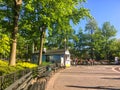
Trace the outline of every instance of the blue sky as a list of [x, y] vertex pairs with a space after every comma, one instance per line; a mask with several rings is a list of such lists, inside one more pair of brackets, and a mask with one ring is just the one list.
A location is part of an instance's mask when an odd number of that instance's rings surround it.
[[[91, 9], [90, 10], [91, 15], [95, 18], [97, 22], [99, 27], [101, 27], [104, 22], [108, 21], [112, 24], [110, 25], [115, 25], [113, 26], [117, 29], [117, 33], [116, 38], [120, 38], [120, 0], [87, 0], [87, 1], [84, 5], [84, 7], [89, 8], [87, 9]], [[85, 21], [81, 21], [77, 26], [74, 26], [74, 29], [78, 30], [80, 26], [81, 27], [84, 29], [83, 26], [86, 24]]]

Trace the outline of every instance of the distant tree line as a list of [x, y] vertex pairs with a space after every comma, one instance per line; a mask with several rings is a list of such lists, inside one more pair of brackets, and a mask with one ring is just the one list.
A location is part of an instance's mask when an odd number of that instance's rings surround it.
[[77, 38], [74, 42], [74, 49], [71, 51], [74, 52], [74, 56], [76, 56], [80, 58], [87, 59], [85, 58], [90, 58], [98, 60], [114, 60], [114, 57], [120, 57], [120, 39], [117, 39], [115, 38], [117, 31], [114, 26], [109, 23], [111, 22], [104, 22], [102, 26], [103, 27], [99, 27], [95, 19], [94, 18], [89, 20], [88, 21], [86, 25], [85, 24], [85, 28], [84, 30], [80, 28], [78, 33], [76, 34]]

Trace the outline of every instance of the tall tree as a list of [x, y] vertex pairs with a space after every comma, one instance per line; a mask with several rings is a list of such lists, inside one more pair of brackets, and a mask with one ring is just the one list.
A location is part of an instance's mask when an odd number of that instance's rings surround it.
[[[11, 45], [11, 49], [10, 60], [9, 65], [14, 66], [16, 63], [16, 50], [17, 42], [18, 24], [19, 19], [20, 21], [20, 25], [23, 27], [19, 27], [23, 30], [23, 28], [28, 30], [29, 31], [30, 29], [30, 33], [27, 35], [31, 35], [29, 34], [34, 31], [37, 33], [38, 33], [39, 31], [40, 39], [40, 49], [39, 62], [38, 64], [40, 65], [42, 61], [41, 59], [42, 57], [42, 48], [43, 42], [42, 44], [45, 35], [46, 29], [51, 33], [54, 29], [51, 28], [56, 27], [58, 27], [58, 31], [62, 31], [62, 30], [66, 32], [66, 33], [69, 32], [69, 27], [71, 27], [70, 24], [70, 20], [72, 20], [75, 24], [80, 21], [79, 20], [85, 16], [90, 16], [89, 13], [88, 9], [82, 7], [81, 3], [86, 1], [84, 0], [79, 0], [75, 1], [75, 0], [68, 1], [60, 0], [62, 1], [56, 0], [58, 1], [44, 0], [28, 0], [30, 1], [24, 0], [4, 0], [5, 1], [1, 0], [3, 2], [1, 3], [0, 4], [0, 12], [2, 16], [1, 16], [4, 23], [8, 23], [6, 24], [2, 25], [5, 27], [5, 25], [6, 25], [10, 26], [5, 29], [8, 30], [11, 32], [12, 32]], [[24, 35], [26, 33], [28, 33], [23, 31]], [[21, 11], [20, 13], [20, 9], [22, 9]], [[60, 29], [60, 27], [62, 27], [61, 30]], [[35, 34], [37, 35], [39, 34]], [[24, 7], [21, 7], [22, 6]], [[8, 12], [5, 12], [6, 11]], [[4, 17], [5, 16], [7, 17]]]
[[1, 19], [1, 23], [5, 23], [1, 25], [3, 26], [1, 27], [5, 28], [6, 32], [11, 32], [12, 34], [12, 38], [10, 40], [12, 41], [11, 46], [11, 52], [9, 65], [14, 66], [16, 61], [16, 45], [17, 39], [16, 41], [17, 38], [18, 24], [19, 15], [20, 7], [22, 3], [22, 0], [11, 0], [7, 1], [9, 0], [4, 0], [4, 2], [3, 0], [1, 4], [0, 2], [0, 10], [3, 16], [5, 16]]
[[93, 36], [98, 29], [98, 27], [97, 23], [94, 18], [93, 18], [89, 20], [85, 27], [85, 31], [87, 31], [89, 36], [89, 45], [88, 45], [90, 50], [89, 54], [90, 52], [90, 56], [93, 60], [94, 56], [94, 40]]
[[[76, 7], [85, 0], [81, 0], [75, 1], [74, 0], [68, 1], [60, 0], [62, 1], [57, 0], [59, 1], [44, 0], [40, 1], [42, 0], [38, 0], [29, 2], [30, 3], [27, 7], [26, 5], [26, 10], [30, 12], [28, 13], [26, 13], [28, 18], [31, 18], [31, 21], [35, 23], [35, 27], [38, 27], [38, 30], [36, 31], [40, 31], [40, 38], [42, 38], [44, 38], [40, 40], [40, 48], [39, 52], [40, 50], [39, 59], [39, 65], [41, 64], [42, 60], [41, 61], [42, 57], [42, 47], [43, 49], [42, 45], [43, 45], [42, 41], [44, 39], [45, 33], [47, 28], [49, 30], [49, 34], [50, 32], [51, 34], [54, 29], [51, 28], [56, 27], [57, 27], [57, 29], [60, 33], [62, 30], [66, 32], [68, 30], [69, 32], [69, 28], [66, 28], [67, 24], [70, 28], [70, 20], [71, 20], [75, 23], [79, 22], [79, 20], [85, 16], [90, 16], [88, 10], [82, 7]], [[33, 19], [34, 17], [34, 21]], [[35, 7], [32, 7], [33, 6]]]
[[[52, 33], [48, 33], [48, 37], [47, 38], [48, 42], [46, 43], [48, 48], [50, 49], [51, 48], [64, 49], [65, 47], [65, 45], [67, 49], [70, 45], [71, 46], [70, 40], [72, 40], [74, 36], [73, 31], [74, 33], [74, 31], [71, 26], [67, 25], [69, 26], [66, 25], [66, 28], [62, 29], [64, 28], [60, 27], [58, 29], [58, 26], [54, 28], [53, 26], [54, 31], [53, 29]], [[66, 42], [66, 45], [65, 44]]]
[[112, 40], [115, 35], [116, 35], [116, 31], [117, 31], [114, 26], [109, 23], [111, 22], [104, 22], [104, 24], [103, 24], [101, 32], [102, 32], [103, 48], [104, 59], [108, 59], [110, 51], [110, 43], [114, 40]]
[[10, 60], [9, 65], [12, 66], [16, 65], [16, 54], [17, 40], [18, 26], [19, 15], [20, 13], [20, 8], [22, 4], [22, 0], [14, 0], [13, 3], [13, 11], [14, 15], [13, 20], [13, 25], [12, 38], [11, 51]]
[[88, 36], [86, 33], [85, 35], [83, 31], [80, 27], [78, 34], [76, 34], [77, 38], [77, 40], [74, 40], [74, 46], [75, 52], [74, 50], [75, 56], [78, 56], [80, 58], [85, 58], [86, 56], [86, 58], [90, 56], [87, 54], [87, 49], [88, 51], [87, 47], [88, 43], [87, 45]]

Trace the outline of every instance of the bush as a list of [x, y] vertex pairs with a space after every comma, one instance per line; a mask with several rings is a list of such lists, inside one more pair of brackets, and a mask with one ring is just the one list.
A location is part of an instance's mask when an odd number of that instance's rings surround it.
[[6, 61], [0, 60], [0, 76], [12, 73], [13, 72], [25, 69], [26, 68], [33, 68], [38, 66], [35, 64], [30, 63], [26, 62], [20, 62], [16, 64], [18, 65], [14, 66], [8, 66], [8, 61]]
[[30, 68], [38, 67], [36, 66], [38, 65], [30, 63], [26, 62], [20, 62], [22, 63], [17, 63], [18, 68], [19, 67]]
[[6, 61], [0, 60], [0, 66], [7, 66], [8, 64], [8, 62]]

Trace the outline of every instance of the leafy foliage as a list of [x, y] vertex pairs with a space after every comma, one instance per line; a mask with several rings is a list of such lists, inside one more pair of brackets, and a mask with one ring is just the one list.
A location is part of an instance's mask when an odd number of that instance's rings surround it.
[[[88, 9], [83, 7], [83, 5], [86, 0], [28, 0], [21, 0], [22, 2], [21, 6], [20, 8], [19, 4], [17, 8], [14, 7], [14, 1], [12, 0], [1, 0], [0, 3], [0, 19], [1, 17], [0, 24], [0, 44], [1, 42], [0, 49], [0, 53], [3, 55], [8, 56], [10, 52], [10, 42], [14, 39], [9, 39], [13, 33], [14, 35], [15, 33], [14, 38], [16, 39], [17, 45], [17, 58], [26, 58], [28, 55], [30, 59], [32, 49], [31, 47], [36, 50], [40, 49], [42, 41], [40, 43], [41, 37], [43, 38], [43, 47], [47, 47], [47, 49], [53, 49], [64, 48], [66, 43], [67, 47], [71, 47], [71, 48], [76, 55], [82, 57], [82, 58], [87, 57], [91, 57], [99, 59], [106, 59], [120, 54], [117, 52], [119, 49], [119, 42], [112, 38], [116, 35], [116, 30], [113, 25], [112, 26], [109, 22], [105, 22], [101, 28], [98, 27], [96, 22], [94, 18], [90, 19], [86, 25], [85, 30], [80, 30], [78, 34], [76, 35], [71, 25], [71, 23], [76, 25], [80, 20], [85, 18], [87, 17], [91, 18], [91, 16]], [[18, 25], [15, 27], [19, 30], [13, 31], [15, 25]], [[18, 18], [14, 21], [15, 17], [16, 13]], [[45, 33], [47, 29], [47, 34], [45, 34]], [[115, 44], [118, 47], [114, 47]], [[20, 1], [20, 0], [16, 0], [16, 1]], [[14, 63], [16, 63], [15, 60]], [[14, 22], [17, 21], [16, 23]], [[66, 38], [66, 42], [65, 41]]]
[[81, 58], [93, 58], [98, 60], [103, 59], [110, 59], [108, 60], [114, 59], [115, 56], [120, 56], [119, 53], [119, 47], [118, 45], [119, 41], [114, 38], [115, 35], [117, 30], [116, 30], [114, 26], [109, 23], [111, 22], [104, 22], [102, 28], [100, 28], [97, 26], [97, 22], [96, 21], [92, 19], [93, 20], [88, 21], [88, 22], [85, 27], [85, 31], [87, 32], [82, 32], [84, 31], [80, 29], [79, 33], [77, 34], [78, 40], [79, 41], [75, 41], [75, 52], [76, 52], [75, 54]]
[[9, 37], [5, 34], [0, 33], [0, 54], [3, 56], [7, 56], [5, 57], [9, 56], [10, 50], [10, 41]]
[[14, 66], [8, 66], [8, 61], [4, 61], [0, 60], [0, 76], [3, 75], [11, 73], [17, 71], [22, 70], [26, 68], [33, 68], [38, 66], [35, 64], [30, 63], [26, 62], [20, 62], [16, 64], [18, 65]]
[[[21, 32], [25, 32], [26, 33], [20, 33], [27, 36], [27, 39], [30, 38], [32, 43], [36, 43], [36, 42], [40, 41], [40, 42], [37, 47], [39, 47], [40, 50], [38, 51], [42, 51], [41, 48], [45, 40], [42, 40], [44, 39], [46, 30], [47, 28], [48, 32], [48, 33], [50, 37], [52, 36], [53, 37], [55, 36], [54, 33], [58, 33], [57, 37], [58, 36], [64, 35], [63, 39], [58, 37], [57, 40], [59, 42], [55, 42], [54, 43], [55, 39], [47, 37], [49, 38], [48, 41], [50, 40], [54, 40], [52, 42], [48, 42], [50, 48], [63, 48], [64, 39], [66, 38], [68, 42], [70, 35], [73, 36], [72, 33], [73, 32], [72, 28], [70, 24], [70, 20], [75, 24], [76, 24], [80, 21], [79, 20], [87, 16], [88, 17], [90, 17], [89, 10], [83, 7], [81, 3], [86, 1], [84, 0], [71, 0], [67, 1], [61, 0], [62, 1], [56, 0], [57, 1], [45, 0], [36, 0], [34, 1], [32, 0], [28, 2], [23, 0], [24, 3], [22, 7], [21, 17], [22, 17], [20, 21], [21, 21], [20, 25], [22, 30]], [[71, 43], [67, 42], [68, 45]], [[39, 40], [38, 36], [39, 37], [40, 36], [40, 40]], [[41, 53], [39, 57], [43, 56], [41, 55]], [[67, 37], [64, 36], [66, 36], [67, 34]], [[59, 45], [58, 47], [56, 46]], [[26, 28], [26, 32], [25, 31]], [[60, 42], [60, 46], [59, 44]], [[48, 47], [47, 45], [46, 47]], [[41, 61], [40, 59], [39, 61]]]

